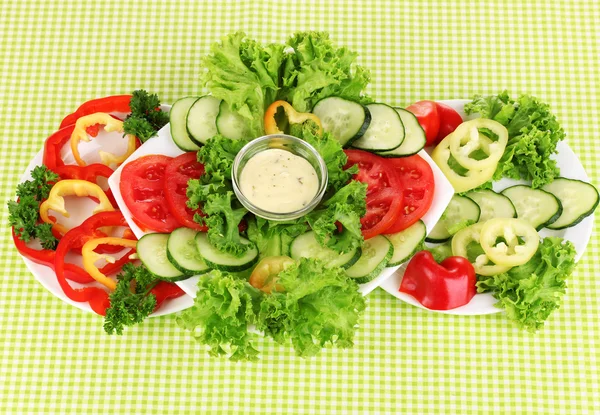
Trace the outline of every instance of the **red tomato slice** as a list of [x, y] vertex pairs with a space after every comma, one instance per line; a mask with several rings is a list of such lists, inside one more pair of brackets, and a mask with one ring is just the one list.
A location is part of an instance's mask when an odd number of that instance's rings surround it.
[[164, 188], [165, 172], [167, 165], [172, 161], [171, 157], [160, 155], [149, 155], [137, 159], [125, 165], [121, 173], [120, 190], [126, 205], [130, 210], [134, 220], [142, 229], [168, 233], [177, 228], [179, 223], [169, 209], [165, 196]]
[[440, 123], [439, 129], [437, 137], [435, 141], [436, 144], [442, 140], [448, 135], [454, 131], [463, 121], [459, 113], [452, 108], [444, 104], [436, 102]]
[[357, 164], [360, 172], [354, 176], [353, 179], [367, 184], [367, 196], [373, 194], [385, 188], [397, 188], [399, 184], [397, 176], [394, 170], [390, 169], [386, 159], [366, 151], [358, 150], [343, 150], [349, 159], [345, 167], [345, 169]]
[[372, 238], [387, 231], [392, 226], [396, 223], [401, 212], [402, 208], [402, 199], [396, 190], [391, 188], [385, 188], [367, 197], [366, 204], [367, 212], [361, 219], [361, 229], [365, 240]]
[[406, 108], [406, 109], [414, 114], [417, 118], [426, 135], [426, 145], [430, 145], [434, 144], [438, 136], [440, 125], [440, 119], [435, 101], [420, 101], [413, 104]]
[[433, 199], [435, 186], [433, 172], [428, 163], [418, 155], [408, 157], [387, 159], [398, 175], [398, 179], [400, 184], [399, 188], [402, 194], [402, 209], [394, 224], [385, 231], [389, 234], [399, 232], [407, 228], [418, 221], [429, 209]]
[[194, 213], [202, 213], [198, 210], [195, 211], [187, 207], [187, 195], [186, 197], [187, 184], [190, 179], [198, 179], [204, 172], [204, 168], [202, 164], [197, 161], [197, 152], [190, 152], [181, 155], [172, 160], [168, 165], [165, 171], [164, 191], [167, 203], [171, 212], [179, 223], [183, 226], [201, 231], [207, 231], [207, 227], [199, 224], [193, 220]]

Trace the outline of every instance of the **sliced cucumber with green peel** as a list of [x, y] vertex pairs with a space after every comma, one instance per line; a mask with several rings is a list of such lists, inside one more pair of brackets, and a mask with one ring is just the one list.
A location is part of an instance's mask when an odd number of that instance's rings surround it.
[[202, 274], [210, 270], [210, 267], [205, 263], [196, 246], [195, 237], [198, 231], [188, 228], [182, 227], [173, 231], [168, 238], [167, 245], [167, 257], [174, 267], [178, 269], [182, 272], [189, 275], [197, 275]]
[[363, 243], [361, 256], [355, 264], [345, 270], [347, 275], [358, 283], [363, 284], [375, 279], [387, 265], [389, 261], [392, 257], [394, 252], [394, 248], [392, 244], [388, 239], [381, 235], [376, 236], [367, 240]]
[[393, 150], [400, 146], [403, 142], [405, 137], [405, 129], [399, 114], [395, 109], [387, 105], [378, 103], [366, 105], [371, 115], [371, 122], [364, 135], [352, 143], [352, 147], [363, 150], [375, 152], [381, 152]]
[[462, 196], [454, 195], [448, 205], [441, 218], [427, 236], [426, 241], [436, 243], [444, 242], [450, 239], [456, 232], [465, 227], [478, 222], [481, 213], [479, 205], [469, 198]]
[[553, 194], [541, 189], [534, 189], [525, 185], [516, 185], [503, 190], [502, 194], [508, 197], [514, 205], [517, 213], [517, 217], [527, 221], [539, 231], [539, 230], [552, 224], [561, 216], [563, 208], [560, 201]]
[[383, 157], [404, 157], [416, 154], [424, 148], [426, 143], [426, 137], [423, 129], [414, 114], [409, 111], [402, 108], [395, 108], [403, 123], [405, 131], [405, 138], [401, 145], [395, 149], [388, 151], [378, 152], [377, 154]]
[[394, 234], [384, 235], [392, 244], [394, 249], [393, 254], [386, 267], [391, 267], [399, 265], [409, 260], [417, 251], [421, 250], [426, 236], [426, 227], [423, 221], [420, 220], [403, 231]]
[[236, 257], [230, 254], [224, 253], [218, 250], [210, 244], [207, 234], [203, 232], [198, 232], [195, 238], [197, 249], [207, 265], [211, 268], [223, 271], [235, 272], [242, 271], [251, 267], [258, 261], [258, 251], [255, 245], [245, 238], [240, 238], [243, 244], [251, 244], [251, 246], [242, 257]]
[[175, 144], [183, 151], [196, 151], [200, 148], [198, 144], [193, 141], [187, 130], [187, 115], [190, 108], [199, 97], [185, 97], [178, 100], [173, 104], [169, 114], [171, 136]]
[[597, 189], [591, 184], [578, 180], [563, 178], [557, 178], [551, 183], [543, 186], [542, 189], [553, 194], [556, 198], [560, 200], [562, 207], [562, 214], [551, 224], [547, 226], [550, 229], [558, 230], [574, 226], [581, 222], [583, 219], [592, 214], [597, 207], [599, 202], [599, 195]]
[[470, 191], [464, 195], [479, 205], [481, 212], [479, 222], [485, 222], [490, 219], [497, 218], [517, 218], [517, 212], [511, 200], [507, 196], [495, 192], [489, 189], [483, 189]]
[[150, 272], [160, 279], [171, 281], [177, 281], [185, 279], [189, 277], [172, 265], [167, 256], [167, 245], [170, 234], [158, 233], [151, 233], [143, 236], [137, 243], [136, 249], [138, 257]]
[[358, 261], [361, 255], [361, 248], [356, 248], [347, 253], [341, 254], [330, 248], [321, 246], [318, 242], [313, 231], [310, 231], [295, 238], [292, 243], [290, 249], [290, 254], [293, 259], [298, 260], [303, 257], [317, 259], [325, 262], [328, 268], [339, 267], [348, 268]]
[[221, 101], [215, 97], [207, 95], [199, 98], [194, 102], [187, 113], [186, 124], [188, 133], [190, 137], [196, 144], [200, 146], [206, 143], [207, 140], [218, 134], [216, 123]]
[[225, 101], [221, 101], [218, 114], [216, 118], [216, 127], [219, 134], [227, 138], [234, 140], [238, 140], [246, 138], [255, 138], [253, 137], [249, 137], [249, 127], [246, 119], [237, 113], [231, 111], [229, 107]]
[[348, 146], [354, 141], [363, 136], [367, 130], [371, 122], [371, 115], [369, 110], [364, 106], [358, 103], [338, 97], [328, 97], [317, 102], [313, 109], [313, 113], [320, 119], [324, 131], [331, 133], [340, 143], [343, 146]]

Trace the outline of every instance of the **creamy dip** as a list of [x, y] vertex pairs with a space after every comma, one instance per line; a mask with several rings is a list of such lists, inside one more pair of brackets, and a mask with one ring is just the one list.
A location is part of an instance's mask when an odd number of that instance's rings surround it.
[[277, 149], [267, 149], [250, 158], [242, 170], [240, 177], [240, 189], [244, 196], [254, 205], [266, 211], [276, 213], [290, 213], [301, 209], [310, 203], [317, 193], [319, 185], [318, 177], [315, 170], [307, 160], [288, 151]]

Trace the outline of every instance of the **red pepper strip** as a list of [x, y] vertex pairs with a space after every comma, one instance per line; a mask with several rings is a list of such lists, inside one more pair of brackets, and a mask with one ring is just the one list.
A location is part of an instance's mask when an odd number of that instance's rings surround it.
[[84, 103], [73, 113], [66, 116], [62, 121], [60, 125], [60, 128], [74, 124], [80, 117], [98, 112], [102, 112], [109, 113], [114, 112], [127, 113], [131, 112], [129, 105], [132, 95], [115, 95], [91, 100]]
[[400, 287], [400, 291], [412, 296], [427, 308], [434, 310], [449, 310], [469, 303], [476, 293], [476, 278], [475, 271], [471, 263], [465, 258], [456, 256], [450, 257], [438, 264], [429, 251], [420, 251], [413, 256], [406, 269]]
[[[102, 289], [97, 287], [89, 287], [74, 289], [67, 281], [65, 272], [67, 264], [65, 262], [66, 255], [74, 248], [80, 248], [89, 240], [95, 238], [94, 232], [99, 228], [110, 226], [127, 226], [127, 223], [120, 211], [111, 211], [109, 212], [101, 212], [92, 216], [84, 221], [81, 225], [68, 231], [59, 242], [56, 252], [54, 265], [57, 279], [63, 291], [69, 299], [78, 302], [88, 302], [93, 310], [100, 315], [105, 315], [107, 309], [110, 305], [108, 293]], [[128, 257], [136, 250], [131, 250], [113, 264], [109, 264], [102, 268], [102, 273], [107, 274], [116, 271], [121, 268], [124, 263], [132, 261]]]
[[176, 298], [182, 296], [185, 292], [175, 284], [164, 281], [161, 281], [149, 292], [155, 295], [156, 299], [156, 305], [154, 311], [158, 310], [164, 301], [171, 298]]
[[73, 131], [76, 125], [68, 125], [65, 127], [60, 129], [47, 138], [44, 145], [43, 164], [51, 170], [55, 171], [56, 167], [65, 165], [65, 164], [61, 157], [61, 151], [64, 145], [69, 142]]

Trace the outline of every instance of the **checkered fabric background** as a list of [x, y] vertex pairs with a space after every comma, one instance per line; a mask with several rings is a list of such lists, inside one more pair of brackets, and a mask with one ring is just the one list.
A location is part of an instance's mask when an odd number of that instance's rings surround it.
[[[135, 414], [233, 413], [330, 414], [361, 413], [467, 414], [486, 413], [600, 414], [600, 238], [595, 233], [573, 277], [563, 307], [553, 315], [541, 332], [534, 335], [518, 330], [500, 314], [477, 317], [460, 317], [430, 313], [403, 303], [379, 289], [372, 293], [353, 350], [326, 350], [313, 360], [298, 359], [290, 348], [261, 340], [262, 360], [258, 363], [235, 363], [209, 358], [190, 336], [176, 326], [173, 316], [152, 319], [118, 337], [104, 335], [100, 318], [63, 303], [38, 284], [17, 255], [5, 226], [0, 232], [0, 414], [41, 413], [106, 413]], [[166, 104], [181, 96], [198, 92], [199, 58], [214, 40], [238, 29], [262, 41], [282, 41], [296, 30], [328, 30], [337, 43], [360, 52], [360, 62], [372, 70], [370, 93], [380, 101], [403, 106], [420, 99], [449, 99], [502, 91], [534, 94], [551, 103], [568, 133], [568, 140], [596, 185], [600, 184], [599, 124], [600, 8], [598, 1], [494, 2], [455, 2], [446, 0], [411, 3], [400, 1], [215, 1], [66, 1], [0, 0], [0, 193], [3, 205], [13, 196], [17, 180], [46, 137], [56, 129], [62, 117], [88, 99], [145, 88], [158, 93]], [[6, 207], [1, 208], [1, 223], [7, 223]]]

